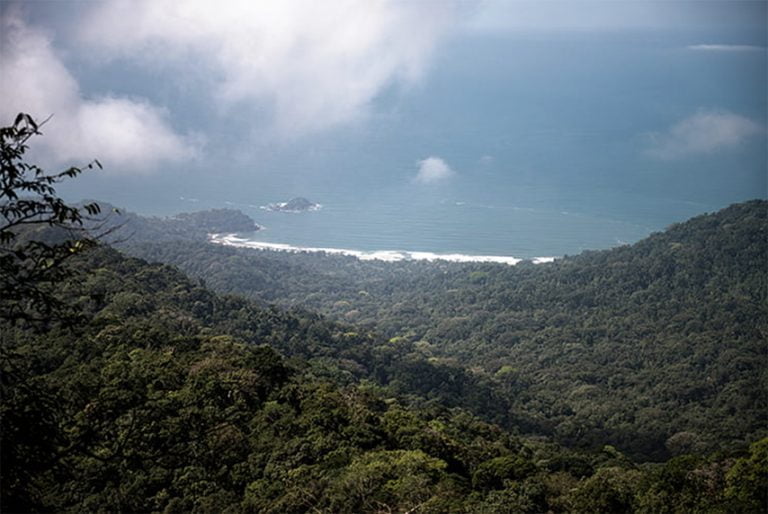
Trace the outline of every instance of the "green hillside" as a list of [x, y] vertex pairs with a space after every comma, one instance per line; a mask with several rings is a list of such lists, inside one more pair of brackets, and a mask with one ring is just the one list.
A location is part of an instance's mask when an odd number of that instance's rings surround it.
[[692, 219], [631, 246], [583, 254], [542, 265], [451, 264], [362, 262], [353, 258], [254, 251], [185, 242], [160, 245], [134, 243], [129, 251], [149, 259], [173, 263], [217, 290], [243, 294], [267, 303], [313, 310], [385, 335], [396, 345], [410, 345], [416, 353], [433, 362], [463, 367], [484, 380], [490, 380], [510, 407], [510, 415], [525, 431], [552, 435], [565, 444], [594, 448], [607, 441], [639, 458], [660, 459], [686, 451], [703, 451], [737, 445], [765, 433], [767, 407], [765, 394], [768, 270], [768, 203], [756, 200]]
[[318, 320], [259, 308], [244, 300], [214, 295], [169, 267], [123, 257], [112, 249], [92, 249], [72, 263], [80, 272], [61, 284], [62, 297], [84, 313], [79, 325], [65, 327], [55, 323], [45, 327], [2, 325], [2, 501], [4, 512], [52, 511], [149, 512], [405, 512], [416, 509], [426, 512], [610, 512], [621, 510], [653, 511], [660, 505], [747, 512], [761, 501], [760, 471], [767, 464], [765, 441], [745, 452], [675, 459], [662, 466], [638, 466], [609, 446], [590, 454], [575, 453], [543, 442], [513, 436], [458, 409], [398, 399], [396, 392], [370, 383], [344, 380], [341, 368], [330, 378], [331, 369], [346, 363], [331, 357], [320, 367], [298, 357], [286, 360], [274, 348], [289, 354], [295, 345], [308, 355], [343, 342], [345, 336], [332, 332], [341, 328]]
[[[545, 266], [389, 265], [320, 257], [259, 254], [214, 247], [199, 241], [203, 232], [228, 223], [250, 228], [252, 222], [233, 212], [202, 213], [149, 224], [156, 242], [142, 247], [138, 236], [126, 247], [195, 268], [219, 288], [246, 291], [261, 301], [217, 294], [172, 266], [132, 258], [88, 237], [88, 227], [116, 234], [95, 203], [73, 208], [56, 196], [53, 185], [82, 173], [77, 167], [52, 175], [22, 161], [27, 141], [39, 128], [29, 116], [20, 114], [13, 126], [0, 129], [2, 164], [0, 202], [0, 506], [3, 512], [350, 512], [583, 512], [759, 512], [766, 507], [768, 456], [761, 378], [765, 356], [765, 202], [753, 202], [694, 220], [628, 248], [579, 256]], [[346, 323], [296, 308], [314, 305]], [[292, 310], [263, 304], [277, 298]]]

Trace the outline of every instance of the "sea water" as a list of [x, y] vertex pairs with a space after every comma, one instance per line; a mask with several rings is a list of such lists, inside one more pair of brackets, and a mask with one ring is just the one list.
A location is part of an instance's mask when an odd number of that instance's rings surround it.
[[238, 238], [219, 242], [236, 243], [253, 242], [252, 247], [268, 249], [286, 249], [343, 253], [363, 257], [372, 254], [383, 260], [396, 260], [402, 257], [427, 259], [439, 254], [453, 260], [461, 260], [460, 254], [474, 260], [488, 260], [488, 256], [520, 258], [559, 256], [588, 249], [605, 248], [636, 241], [652, 232], [652, 227], [599, 215], [509, 204], [485, 204], [448, 198], [436, 199], [432, 202], [398, 202], [393, 198], [362, 204], [339, 198], [322, 206], [319, 210], [300, 213], [273, 212], [235, 203], [229, 204], [251, 214], [263, 228], [255, 233], [238, 234]]
[[[745, 200], [766, 196], [766, 66], [765, 33], [642, 32], [618, 34], [541, 34], [500, 37], [462, 35], [440, 48], [422, 82], [408, 90], [383, 90], [361, 120], [320, 133], [279, 140], [254, 136], [246, 146], [238, 136], [248, 128], [246, 120], [231, 119], [232, 133], [222, 130], [205, 150], [212, 153], [221, 146], [213, 167], [208, 160], [183, 170], [169, 169], [154, 176], [90, 178], [88, 195], [143, 213], [164, 214], [211, 208], [240, 208], [264, 229], [237, 237], [260, 245], [353, 251], [365, 256], [377, 251], [410, 256], [440, 255], [499, 256], [512, 259], [560, 256], [632, 243], [671, 224]], [[733, 145], [669, 157], [654, 155], [654, 141], [669, 136], [675, 125], [700, 112], [730, 113], [752, 121], [764, 130]], [[453, 172], [429, 184], [415, 181], [420, 161], [431, 156], [441, 158]], [[322, 205], [320, 210], [298, 213], [272, 212], [261, 207], [300, 196]], [[697, 44], [752, 44], [749, 51], [712, 51], [691, 49]]]

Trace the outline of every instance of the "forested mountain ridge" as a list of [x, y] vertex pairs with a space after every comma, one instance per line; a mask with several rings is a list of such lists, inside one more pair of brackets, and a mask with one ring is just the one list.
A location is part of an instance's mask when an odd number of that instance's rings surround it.
[[365, 262], [346, 257], [282, 254], [187, 243], [133, 246], [130, 251], [149, 259], [174, 263], [218, 290], [234, 292], [286, 306], [297, 305], [376, 330], [403, 344], [409, 343], [427, 359], [463, 366], [494, 381], [511, 406], [512, 418], [531, 422], [530, 430], [547, 432], [568, 444], [592, 446], [608, 441], [640, 458], [665, 459], [669, 454], [719, 448], [766, 433], [765, 381], [768, 272], [767, 201], [755, 200], [677, 224], [636, 244], [605, 251], [590, 252], [541, 265], [389, 263]]
[[[468, 504], [482, 505], [485, 494], [499, 488], [493, 474], [472, 480], [475, 469], [488, 459], [501, 458], [513, 463], [520, 479], [535, 473], [532, 450], [510, 436], [457, 411], [408, 409], [370, 387], [340, 386], [315, 376], [299, 357], [288, 364], [266, 342], [288, 349], [302, 340], [305, 351], [332, 338], [320, 328], [312, 335], [317, 319], [303, 319], [273, 311], [263, 311], [240, 299], [218, 298], [169, 267], [126, 258], [106, 248], [91, 251], [73, 263], [81, 273], [61, 285], [62, 294], [82, 311], [84, 322], [68, 329], [53, 322], [43, 330], [0, 324], [3, 374], [2, 431], [2, 504], [4, 512], [56, 511], [163, 512], [302, 512], [311, 507], [325, 511], [375, 511], [385, 506], [404, 510], [420, 504], [438, 511], [462, 509], [476, 486], [479, 495]], [[568, 454], [540, 447], [540, 458]], [[592, 466], [586, 459], [581, 465], [588, 473]]]
[[[2, 376], [2, 504], [4, 512], [58, 511], [161, 512], [406, 512], [415, 509], [425, 512], [654, 512], [671, 506], [675, 511], [750, 512], [763, 503], [761, 473], [768, 458], [768, 440], [733, 453], [674, 459], [663, 465], [637, 465], [610, 446], [591, 454], [578, 453], [538, 441], [526, 440], [482, 422], [459, 409], [447, 409], [436, 403], [409, 406], [393, 397], [394, 390], [352, 381], [333, 371], [344, 359], [309, 362], [297, 354], [287, 361], [276, 352], [327, 355], [330, 348], [356, 336], [335, 333], [342, 328], [319, 319], [261, 309], [244, 299], [214, 295], [168, 266], [126, 258], [109, 248], [96, 248], [71, 262], [80, 272], [61, 284], [60, 293], [84, 314], [80, 325], [66, 327], [54, 322], [43, 328], [0, 325]], [[364, 340], [350, 346], [359, 350]]]

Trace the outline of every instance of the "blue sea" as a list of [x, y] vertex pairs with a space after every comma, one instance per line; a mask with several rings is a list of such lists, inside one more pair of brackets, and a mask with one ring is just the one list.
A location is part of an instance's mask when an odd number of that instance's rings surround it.
[[[244, 236], [255, 241], [305, 247], [376, 251], [388, 250], [529, 258], [563, 255], [633, 243], [676, 222], [738, 202], [766, 196], [766, 132], [719, 150], [665, 158], [652, 155], [652, 143], [682, 120], [701, 112], [730, 113], [766, 127], [766, 67], [765, 34], [643, 31], [633, 33], [494, 36], [461, 35], [441, 47], [422, 83], [407, 90], [393, 86], [378, 96], [363, 120], [319, 134], [284, 141], [255, 134], [246, 148], [235, 135], [250, 131], [248, 118], [234, 115], [205, 147], [212, 159], [149, 176], [96, 176], [83, 179], [82, 185], [65, 190], [70, 197], [96, 197], [141, 213], [167, 215], [192, 210], [229, 207], [243, 210], [264, 229]], [[414, 181], [420, 159], [439, 156], [454, 173], [445, 179], [427, 185]], [[270, 212], [261, 207], [302, 195], [323, 208], [303, 213]], [[691, 46], [709, 44], [754, 45], [752, 51], [695, 51]]]

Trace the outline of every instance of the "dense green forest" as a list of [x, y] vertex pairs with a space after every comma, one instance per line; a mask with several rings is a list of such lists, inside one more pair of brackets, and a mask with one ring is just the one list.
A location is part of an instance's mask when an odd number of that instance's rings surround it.
[[72, 263], [80, 271], [61, 285], [67, 300], [79, 308], [84, 317], [79, 326], [3, 327], [2, 482], [4, 512], [36, 511], [167, 512], [304, 512], [308, 510], [335, 512], [515, 512], [720, 511], [750, 511], [759, 508], [768, 441], [757, 442], [749, 449], [704, 456], [681, 456], [661, 465], [638, 465], [609, 445], [593, 453], [579, 453], [539, 440], [517, 437], [460, 409], [400, 397], [396, 390], [365, 381], [350, 381], [333, 375], [331, 359], [312, 363], [297, 356], [348, 343], [337, 325], [259, 307], [241, 298], [216, 296], [167, 266], [126, 258], [106, 247], [89, 251]]
[[[498, 409], [484, 412], [487, 420], [510, 423], [526, 432], [549, 435], [570, 446], [594, 448], [608, 442], [639, 459], [662, 460], [681, 453], [710, 451], [740, 445], [766, 432], [766, 375], [768, 323], [768, 202], [755, 200], [676, 225], [633, 245], [560, 259], [550, 264], [467, 264], [408, 262], [390, 263], [363, 261], [348, 257], [268, 252], [185, 242], [158, 244], [137, 238], [126, 247], [132, 254], [176, 265], [218, 291], [242, 294], [269, 304], [312, 310], [385, 336], [393, 349], [405, 348], [432, 364], [459, 368], [493, 389]], [[497, 411], [502, 406], [509, 411], [503, 417]]]
[[[179, 217], [165, 225], [156, 222], [146, 244], [135, 222], [127, 242], [113, 228], [122, 224], [96, 217], [108, 211], [93, 203], [71, 208], [55, 195], [54, 184], [84, 172], [76, 167], [52, 176], [22, 160], [27, 140], [38, 132], [32, 119], [21, 114], [13, 127], [3, 128], [0, 243], [0, 506], [3, 512], [690, 512], [760, 512], [766, 505], [768, 454], [760, 366], [765, 357], [765, 202], [752, 202], [692, 221], [631, 247], [568, 258], [551, 265], [494, 266], [361, 263], [350, 259], [246, 252], [202, 243], [195, 218], [212, 230], [235, 219], [242, 227], [253, 223], [230, 211]], [[173, 266], [128, 256], [103, 243], [114, 235], [123, 247], [152, 259], [171, 261], [200, 278], [190, 278]], [[102, 243], [81, 230], [90, 226], [102, 231]], [[206, 286], [253, 297], [214, 292]]]

